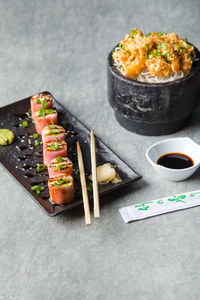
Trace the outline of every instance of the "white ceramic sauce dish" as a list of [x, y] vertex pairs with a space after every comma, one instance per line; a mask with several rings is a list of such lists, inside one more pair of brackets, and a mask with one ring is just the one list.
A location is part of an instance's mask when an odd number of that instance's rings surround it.
[[[167, 139], [156, 143], [151, 146], [146, 152], [146, 156], [148, 160], [155, 170], [161, 177], [170, 181], [180, 181], [184, 180], [188, 178], [199, 168], [200, 164], [200, 145], [194, 142], [191, 138], [186, 137], [177, 138]], [[168, 168], [164, 166], [157, 164], [158, 159], [162, 156], [169, 153], [180, 153], [190, 157], [194, 161], [194, 165], [190, 167], [182, 169], [176, 169]]]

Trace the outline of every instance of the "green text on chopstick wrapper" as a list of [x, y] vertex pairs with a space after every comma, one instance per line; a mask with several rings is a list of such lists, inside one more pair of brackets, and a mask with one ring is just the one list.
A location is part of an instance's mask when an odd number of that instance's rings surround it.
[[[148, 201], [150, 202], [146, 202], [139, 204], [135, 205], [134, 207], [139, 210], [147, 210], [151, 207], [147, 204], [154, 203], [153, 201]], [[186, 203], [186, 202], [182, 200], [186, 198], [186, 195], [181, 195], [179, 196], [174, 196], [170, 198], [169, 198], [165, 201], [170, 201], [171, 203], [171, 201]], [[164, 204], [164, 201], [161, 199], [160, 199], [155, 203], [160, 204]]]
[[174, 195], [155, 200], [145, 202], [122, 208], [119, 210], [122, 217], [126, 223], [133, 221], [142, 219], [162, 214], [178, 210], [180, 210], [192, 207], [199, 206], [200, 204], [200, 191], [193, 191], [195, 192], [191, 192], [182, 194]]

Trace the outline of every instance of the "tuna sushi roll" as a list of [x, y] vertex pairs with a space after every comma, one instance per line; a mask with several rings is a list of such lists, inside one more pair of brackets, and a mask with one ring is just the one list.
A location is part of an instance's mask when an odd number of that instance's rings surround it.
[[52, 109], [53, 107], [53, 99], [51, 95], [43, 93], [39, 94], [32, 96], [30, 101], [31, 103], [31, 112], [33, 119], [34, 117], [35, 112], [40, 110], [43, 106], [45, 104], [46, 109]]
[[47, 126], [47, 125], [51, 125], [52, 123], [56, 125], [57, 123], [57, 114], [56, 110], [50, 109], [45, 109], [41, 108], [39, 111], [35, 112], [34, 117], [35, 122], [35, 126], [37, 133], [41, 135], [42, 133], [43, 128]]
[[66, 157], [67, 155], [67, 143], [64, 141], [52, 141], [48, 143], [43, 145], [43, 156], [44, 164], [47, 165], [54, 159], [58, 157], [58, 156], [62, 157]]
[[74, 186], [73, 177], [69, 175], [65, 176], [66, 175], [62, 175], [62, 176], [50, 178], [48, 181], [48, 185], [50, 193], [50, 198], [52, 202], [58, 205], [63, 205], [69, 202], [73, 201], [74, 197]]
[[43, 143], [47, 143], [53, 141], [61, 140], [65, 140], [65, 130], [62, 126], [56, 125], [47, 125], [42, 131], [42, 139]]
[[73, 175], [73, 165], [70, 159], [66, 158], [68, 157], [63, 158], [59, 156], [55, 159], [52, 160], [48, 166], [49, 177], [54, 177], [64, 175]]

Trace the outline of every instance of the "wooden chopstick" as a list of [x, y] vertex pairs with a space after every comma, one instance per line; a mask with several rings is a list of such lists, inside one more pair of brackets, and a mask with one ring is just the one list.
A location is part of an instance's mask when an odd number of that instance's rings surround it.
[[87, 189], [85, 175], [83, 159], [81, 150], [79, 142], [77, 140], [77, 149], [78, 161], [80, 173], [80, 177], [81, 183], [82, 193], [84, 206], [85, 218], [85, 222], [86, 226], [89, 225], [91, 225], [91, 219], [89, 203]]
[[92, 174], [93, 188], [93, 192], [94, 210], [94, 216], [95, 218], [99, 218], [100, 216], [99, 199], [98, 184], [97, 174], [96, 157], [96, 151], [95, 142], [94, 133], [92, 129], [91, 132], [91, 145], [90, 143], [91, 149], [91, 156]]

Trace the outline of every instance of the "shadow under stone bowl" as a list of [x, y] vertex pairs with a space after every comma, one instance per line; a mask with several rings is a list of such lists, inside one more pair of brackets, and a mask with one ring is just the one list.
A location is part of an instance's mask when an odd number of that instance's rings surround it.
[[114, 64], [111, 51], [109, 54], [107, 64], [107, 77], [108, 99], [111, 106], [114, 110], [115, 116], [119, 123], [125, 128], [136, 133], [143, 135], [161, 135], [170, 134], [179, 130], [186, 126], [191, 118], [192, 114], [198, 103], [200, 96], [200, 53], [196, 47], [195, 52], [197, 60], [194, 61], [190, 73], [182, 78], [177, 80], [165, 83], [145, 83], [130, 79], [120, 73], [118, 69]]

